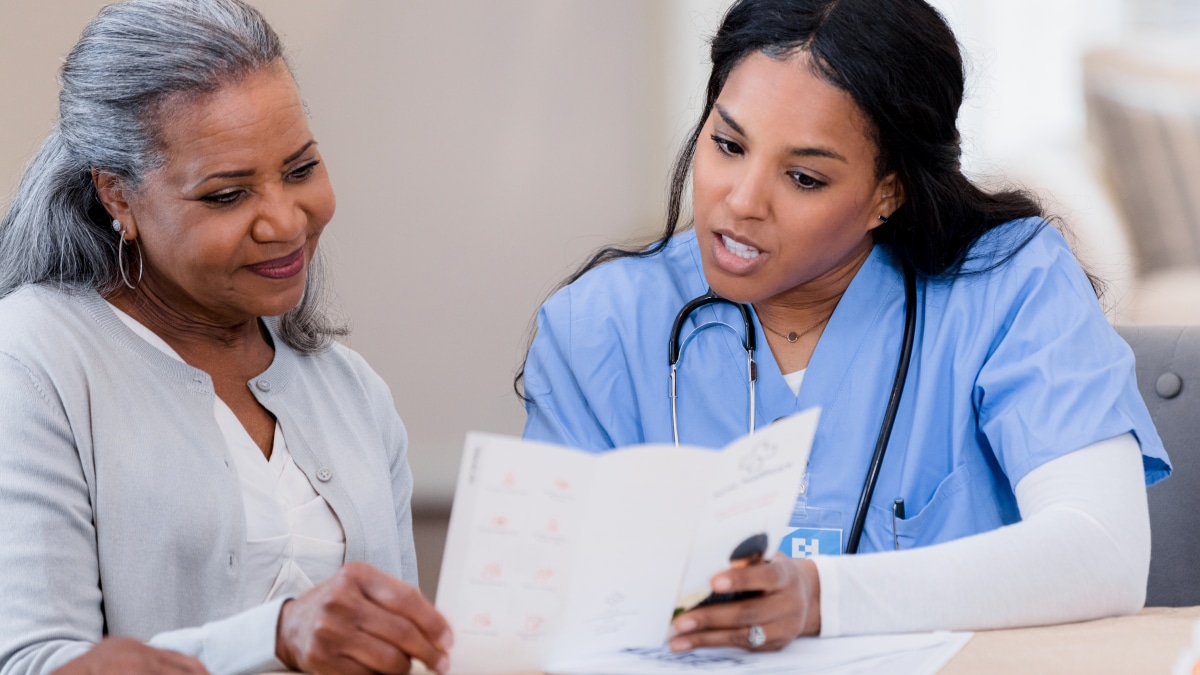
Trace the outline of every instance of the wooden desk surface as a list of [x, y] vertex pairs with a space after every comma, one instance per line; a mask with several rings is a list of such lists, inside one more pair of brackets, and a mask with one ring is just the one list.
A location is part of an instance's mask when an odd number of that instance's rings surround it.
[[1054, 626], [977, 632], [970, 642], [940, 671], [939, 675], [981, 675], [1019, 672], [1024, 675], [1083, 673], [1090, 675], [1160, 673], [1169, 674], [1179, 654], [1191, 642], [1192, 626], [1200, 617], [1200, 607], [1176, 608], [1148, 608], [1133, 616]]
[[[1200, 618], [1200, 607], [1176, 608], [1145, 608], [1134, 616], [1052, 626], [977, 632], [964, 648], [940, 671], [938, 675], [1061, 675], [1065, 673], [1093, 675], [1120, 675], [1169, 674], [1179, 654], [1191, 641], [1192, 627]], [[418, 664], [413, 674], [429, 673]]]

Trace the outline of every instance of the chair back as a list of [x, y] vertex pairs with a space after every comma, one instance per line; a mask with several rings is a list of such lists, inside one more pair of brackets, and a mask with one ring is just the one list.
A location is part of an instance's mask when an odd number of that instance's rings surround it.
[[1173, 465], [1173, 476], [1148, 490], [1152, 540], [1151, 560], [1146, 606], [1200, 606], [1200, 326], [1119, 326], [1117, 331], [1130, 345], [1135, 353], [1138, 386]]

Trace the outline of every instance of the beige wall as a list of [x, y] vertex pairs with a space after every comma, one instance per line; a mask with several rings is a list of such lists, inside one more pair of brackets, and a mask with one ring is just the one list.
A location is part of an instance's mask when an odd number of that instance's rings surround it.
[[[446, 501], [453, 487], [464, 433], [470, 429], [519, 434], [525, 414], [511, 388], [512, 374], [522, 358], [528, 327], [540, 300], [589, 251], [601, 244], [657, 229], [673, 127], [679, 116], [664, 109], [669, 42], [662, 37], [674, 4], [638, 0], [403, 2], [333, 2], [329, 0], [255, 0], [288, 44], [338, 196], [339, 209], [323, 243], [331, 257], [337, 292], [354, 331], [349, 341], [389, 383], [410, 433], [417, 502]], [[20, 169], [52, 126], [56, 113], [56, 70], [85, 23], [105, 3], [91, 0], [6, 0], [0, 35], [0, 80], [7, 95], [0, 109], [0, 193], [7, 198], [16, 185]]]

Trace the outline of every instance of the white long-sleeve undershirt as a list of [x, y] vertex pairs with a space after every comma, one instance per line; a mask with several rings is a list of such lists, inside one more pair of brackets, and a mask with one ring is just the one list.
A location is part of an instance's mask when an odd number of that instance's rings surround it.
[[1090, 445], [1048, 462], [1027, 474], [1014, 488], [1022, 521], [996, 530], [924, 548], [859, 555], [814, 557], [820, 580], [822, 636], [941, 630], [973, 630], [1052, 624], [1135, 613], [1144, 605], [1150, 557], [1150, 529], [1140, 447], [1130, 433]]

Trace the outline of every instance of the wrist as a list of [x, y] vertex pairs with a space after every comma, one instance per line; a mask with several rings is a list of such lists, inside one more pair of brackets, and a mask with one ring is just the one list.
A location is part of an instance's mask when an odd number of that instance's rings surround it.
[[292, 598], [284, 601], [280, 608], [276, 626], [275, 637], [275, 656], [284, 666], [290, 670], [296, 670], [298, 666], [292, 649], [286, 638], [287, 632], [285, 628], [289, 614]]
[[804, 611], [802, 635], [819, 635], [821, 631], [821, 605], [820, 578], [817, 566], [812, 560], [806, 559], [795, 560], [799, 569], [801, 592], [804, 604]]

